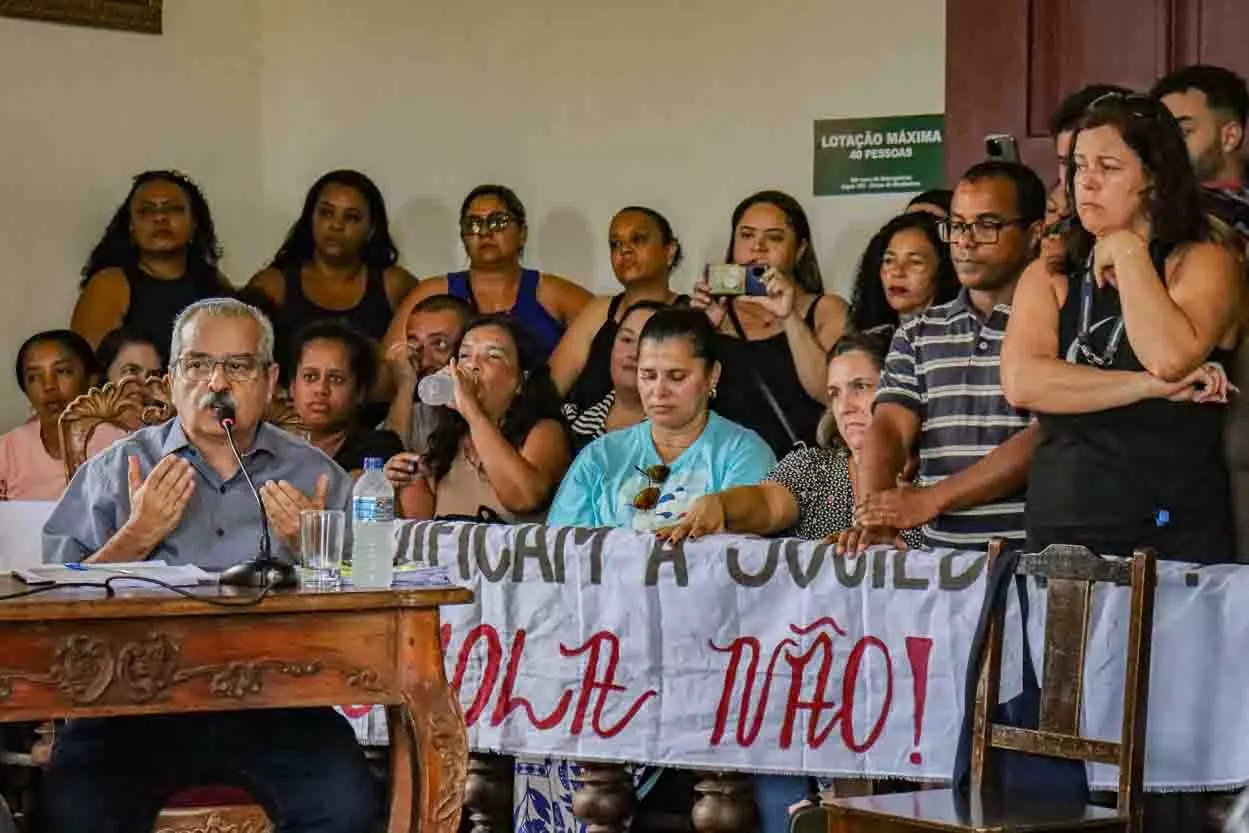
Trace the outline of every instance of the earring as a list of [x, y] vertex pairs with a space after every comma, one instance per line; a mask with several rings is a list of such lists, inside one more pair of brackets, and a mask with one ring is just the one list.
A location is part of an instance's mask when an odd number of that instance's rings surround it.
[[715, 399], [717, 395], [717, 388], [713, 386], [710, 390], [709, 395], [709, 399]]

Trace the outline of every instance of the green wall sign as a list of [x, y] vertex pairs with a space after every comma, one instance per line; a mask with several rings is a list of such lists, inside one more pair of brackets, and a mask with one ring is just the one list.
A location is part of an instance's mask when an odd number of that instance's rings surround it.
[[814, 124], [814, 196], [839, 196], [875, 193], [916, 192], [944, 186], [944, 114], [817, 120]]

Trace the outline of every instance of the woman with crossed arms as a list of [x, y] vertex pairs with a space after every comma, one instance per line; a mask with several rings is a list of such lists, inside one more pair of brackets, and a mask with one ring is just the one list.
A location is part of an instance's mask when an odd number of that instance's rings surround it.
[[1136, 547], [1154, 547], [1162, 557], [1207, 563], [1232, 561], [1234, 553], [1228, 474], [1221, 447], [1228, 383], [1220, 365], [1236, 342], [1242, 278], [1237, 256], [1214, 240], [1179, 127], [1164, 106], [1142, 96], [1111, 93], [1093, 102], [1076, 128], [1066, 182], [1068, 202], [1074, 208], [1065, 269], [1058, 271], [1043, 258], [1034, 262], [1020, 280], [1001, 361], [1003, 389], [1013, 405], [1038, 413], [1043, 435], [1033, 461], [1028, 485], [1026, 522], [1029, 550], [1057, 543], [1082, 544], [1104, 554], [1129, 555]]

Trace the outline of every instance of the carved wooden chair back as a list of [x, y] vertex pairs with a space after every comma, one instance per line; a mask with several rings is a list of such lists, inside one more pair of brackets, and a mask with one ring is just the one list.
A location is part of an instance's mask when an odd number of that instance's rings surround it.
[[[59, 430], [63, 452], [63, 460], [68, 480], [87, 458], [87, 447], [94, 432], [101, 424], [108, 423], [128, 432], [164, 422], [177, 414], [171, 399], [168, 377], [126, 377], [91, 390], [72, 401], [59, 418]], [[266, 408], [264, 420], [284, 430], [307, 439], [307, 428], [289, 399], [275, 396]]]
[[288, 397], [275, 395], [269, 402], [264, 415], [264, 421], [303, 439], [308, 439], [308, 429]]
[[[1107, 559], [1079, 546], [1054, 545], [1038, 553], [1021, 554], [1015, 574], [1033, 577], [1045, 586], [1046, 612], [1039, 728], [1032, 730], [993, 724], [991, 705], [998, 703], [1003, 639], [1001, 616], [993, 621], [977, 694], [972, 747], [972, 791], [993, 787], [991, 768], [987, 766], [990, 748], [1012, 750], [1057, 758], [1095, 762], [1119, 767], [1118, 811], [1139, 823], [1143, 774], [1154, 599], [1156, 583], [1156, 556], [1150, 551], [1137, 552], [1129, 559]], [[1131, 589], [1125, 662], [1122, 724], [1118, 742], [1088, 739], [1079, 733], [1084, 689], [1084, 661], [1089, 632], [1092, 589], [1100, 582]]]
[[69, 480], [87, 458], [87, 447], [94, 432], [102, 424], [110, 424], [128, 432], [137, 430], [142, 427], [161, 423], [171, 418], [175, 412], [169, 396], [168, 384], [164, 378], [154, 377], [143, 379], [136, 377], [125, 377], [115, 382], [109, 382], [100, 387], [94, 387], [71, 402], [58, 419], [64, 467]]

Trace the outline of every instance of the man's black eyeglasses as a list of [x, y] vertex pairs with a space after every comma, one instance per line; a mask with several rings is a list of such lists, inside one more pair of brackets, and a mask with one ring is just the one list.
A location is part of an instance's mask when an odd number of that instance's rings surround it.
[[1002, 229], [1012, 225], [1024, 225], [1025, 221], [1021, 218], [1011, 218], [1007, 219], [978, 219], [969, 223], [946, 219], [938, 222], [938, 230], [941, 241], [945, 243], [950, 243], [965, 235], [969, 235], [974, 242], [980, 244], [993, 244], [998, 242]]

